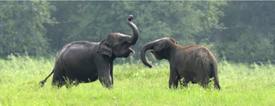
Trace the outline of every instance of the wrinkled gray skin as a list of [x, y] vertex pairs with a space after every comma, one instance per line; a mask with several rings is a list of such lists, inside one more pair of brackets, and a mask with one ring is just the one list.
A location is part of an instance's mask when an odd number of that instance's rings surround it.
[[207, 48], [197, 45], [193, 45], [183, 46], [176, 44], [176, 41], [172, 38], [165, 37], [148, 43], [144, 46], [141, 52], [141, 59], [143, 63], [147, 66], [151, 68], [152, 66], [146, 59], [145, 55], [146, 51], [150, 50], [157, 59], [162, 60], [160, 59], [165, 59], [169, 61], [170, 67], [169, 89], [170, 88], [177, 88], [178, 86], [178, 82], [182, 79], [182, 84], [183, 86], [187, 86], [189, 82], [196, 83], [198, 83], [204, 87], [208, 87], [207, 86], [210, 81], [210, 78], [214, 78], [214, 87], [218, 89], [220, 89], [220, 87], [217, 72], [217, 64], [216, 60], [214, 56]]
[[57, 54], [55, 65], [52, 71], [45, 79], [40, 82], [41, 86], [43, 86], [47, 79], [53, 74], [52, 85], [60, 87], [64, 85], [76, 85], [83, 82], [84, 83], [95, 81], [99, 79], [101, 83], [104, 87], [111, 88], [113, 84], [113, 60], [118, 57], [127, 57], [134, 52], [130, 47], [136, 43], [138, 39], [139, 33], [138, 29], [132, 21], [133, 17], [129, 15], [128, 22], [129, 25], [133, 31], [133, 36], [128, 35], [120, 33], [110, 33], [107, 38], [100, 42], [78, 41], [70, 43], [64, 46], [62, 50]]

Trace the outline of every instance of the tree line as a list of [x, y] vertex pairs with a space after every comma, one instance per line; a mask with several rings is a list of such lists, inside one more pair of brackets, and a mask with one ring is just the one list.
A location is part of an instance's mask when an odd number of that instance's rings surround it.
[[237, 62], [271, 62], [275, 60], [275, 22], [273, 19], [275, 11], [275, 2], [269, 1], [255, 1], [251, 2], [243, 1], [163, 1], [161, 2], [151, 1], [72, 1], [0, 1], [0, 56], [5, 57], [11, 54], [18, 55], [44, 56], [49, 54], [53, 55], [67, 43], [78, 40], [99, 41], [103, 40], [111, 32], [122, 32], [131, 34], [131, 31], [127, 24], [127, 16], [132, 13], [135, 17], [134, 21], [140, 29], [140, 37], [138, 42], [134, 48], [138, 52], [145, 42], [166, 36], [170, 36], [176, 39], [179, 44], [199, 44], [206, 45], [214, 51], [219, 58]]

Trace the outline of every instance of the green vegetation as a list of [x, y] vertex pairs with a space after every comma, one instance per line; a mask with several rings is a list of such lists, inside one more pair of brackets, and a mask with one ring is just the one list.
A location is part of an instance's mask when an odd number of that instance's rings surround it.
[[48, 43], [47, 39], [45, 39], [47, 29], [45, 28], [44, 24], [52, 22], [50, 18], [49, 6], [48, 2], [37, 1], [29, 2], [9, 2], [1, 1], [0, 4], [0, 39], [1, 37], [0, 44], [0, 56], [6, 56], [11, 54], [12, 53], [16, 54], [39, 55], [46, 54], [48, 47]]
[[231, 61], [251, 63], [255, 62], [260, 63], [270, 62], [275, 63], [275, 25], [274, 21], [275, 5], [275, 1], [171, 1], [167, 2], [147, 1], [55, 1], [45, 1], [35, 0], [31, 1], [0, 1], [0, 56], [5, 57], [11, 54], [18, 55], [43, 56], [54, 54], [67, 43], [78, 40], [99, 41], [103, 40], [111, 32], [118, 32], [131, 33], [130, 29], [127, 25], [126, 19], [129, 14], [133, 14], [135, 18], [134, 20], [140, 30], [140, 37], [134, 48], [137, 52], [147, 42], [161, 37], [168, 36], [174, 37], [181, 44], [202, 44], [211, 46], [216, 53], [218, 57]]
[[[178, 105], [182, 106], [197, 105], [235, 105], [239, 106], [248, 105], [274, 105], [275, 91], [275, 23], [274, 19], [275, 15], [275, 2], [271, 1], [172, 1], [167, 2], [145, 1], [75, 1], [71, 2], [67, 1], [48, 1], [33, 0], [29, 1], [0, 1], [0, 105], [30, 106], [45, 105], [51, 106], [68, 105], [74, 106], [91, 105], [136, 105], [140, 106], [149, 105]], [[92, 83], [81, 84], [77, 87], [56, 89], [50, 86], [51, 80], [50, 78], [44, 88], [40, 88], [38, 83], [49, 74], [53, 67], [54, 62], [54, 58], [47, 58], [52, 56], [67, 43], [78, 40], [99, 41], [103, 40], [111, 32], [120, 32], [131, 33], [130, 29], [127, 25], [126, 17], [130, 14], [134, 14], [134, 21], [140, 29], [140, 37], [134, 48], [137, 54], [132, 57], [125, 59], [117, 59], [115, 63], [125, 63], [114, 65], [114, 71], [115, 83], [113, 89], [107, 89], [102, 87], [99, 81]], [[151, 70], [139, 62], [137, 57], [141, 47], [147, 42], [165, 36], [170, 36], [176, 39], [179, 44], [200, 44], [205, 45], [211, 49], [217, 56], [219, 60], [219, 75], [220, 83], [222, 87], [221, 91], [214, 90], [212, 85], [209, 89], [204, 89], [196, 84], [190, 84], [188, 88], [168, 89], [168, 78], [169, 74], [167, 62], [163, 62], [157, 63]]]
[[274, 105], [275, 91], [275, 66], [270, 64], [263, 65], [251, 64], [236, 64], [224, 61], [219, 61], [219, 77], [222, 90], [220, 91], [215, 90], [212, 85], [209, 89], [204, 89], [197, 85], [190, 84], [188, 88], [168, 89], [168, 74], [169, 74], [167, 62], [163, 61], [163, 62], [150, 69], [140, 64], [118, 64], [114, 66], [114, 70], [115, 84], [113, 89], [107, 89], [102, 87], [98, 80], [92, 83], [80, 84], [79, 86], [68, 89], [64, 87], [60, 89], [52, 88], [50, 85], [51, 80], [48, 81], [44, 88], [40, 88], [38, 82], [46, 76], [53, 67], [54, 59], [41, 58], [19, 57], [9, 56], [6, 60], [0, 59], [0, 105], [23, 106], [21, 105], [32, 106], [42, 105], [45, 106], [54, 106], [67, 105], [71, 106], [88, 105], [132, 105], [136, 106], [153, 105], [157, 106], [162, 105], [177, 105], [181, 106], [198, 105], [208, 106], [219, 105], [235, 105], [246, 106], [257, 105], [261, 106]]

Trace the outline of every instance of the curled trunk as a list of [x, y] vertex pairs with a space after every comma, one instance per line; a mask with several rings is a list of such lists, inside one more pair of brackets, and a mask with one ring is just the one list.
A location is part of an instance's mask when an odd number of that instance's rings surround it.
[[128, 24], [131, 28], [133, 32], [133, 36], [129, 39], [129, 42], [133, 45], [137, 42], [139, 34], [139, 31], [137, 27], [132, 21], [128, 21]]
[[152, 49], [153, 45], [153, 42], [149, 42], [151, 43], [146, 44], [142, 49], [140, 54], [142, 62], [143, 62], [143, 64], [151, 68], [152, 66], [147, 60], [145, 54], [147, 53], [145, 52], [151, 49]]

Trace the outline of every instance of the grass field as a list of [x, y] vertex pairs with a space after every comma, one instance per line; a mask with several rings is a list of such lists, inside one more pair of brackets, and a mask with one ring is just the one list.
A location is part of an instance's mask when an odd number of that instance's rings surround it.
[[189, 84], [189, 88], [168, 89], [168, 74], [169, 74], [167, 62], [156, 65], [151, 69], [145, 67], [141, 64], [123, 64], [114, 66], [114, 89], [104, 89], [98, 81], [91, 83], [80, 84], [79, 86], [66, 89], [65, 87], [58, 89], [51, 87], [51, 79], [49, 79], [44, 88], [40, 88], [38, 82], [44, 78], [49, 73], [53, 66], [53, 59], [34, 59], [27, 57], [21, 57], [17, 58], [12, 56], [7, 60], [0, 59], [0, 106], [64, 106], [93, 106], [110, 105], [143, 106], [147, 105], [160, 106], [178, 106], [187, 106], [191, 105], [200, 106], [211, 106], [215, 105], [228, 106], [245, 106], [249, 105], [264, 106], [275, 106], [275, 66], [270, 64], [264, 65], [259, 65], [253, 64], [249, 65], [229, 63], [225, 61], [219, 62], [219, 77], [222, 90], [220, 91], [213, 89], [212, 82], [210, 88], [204, 89], [196, 84]]

